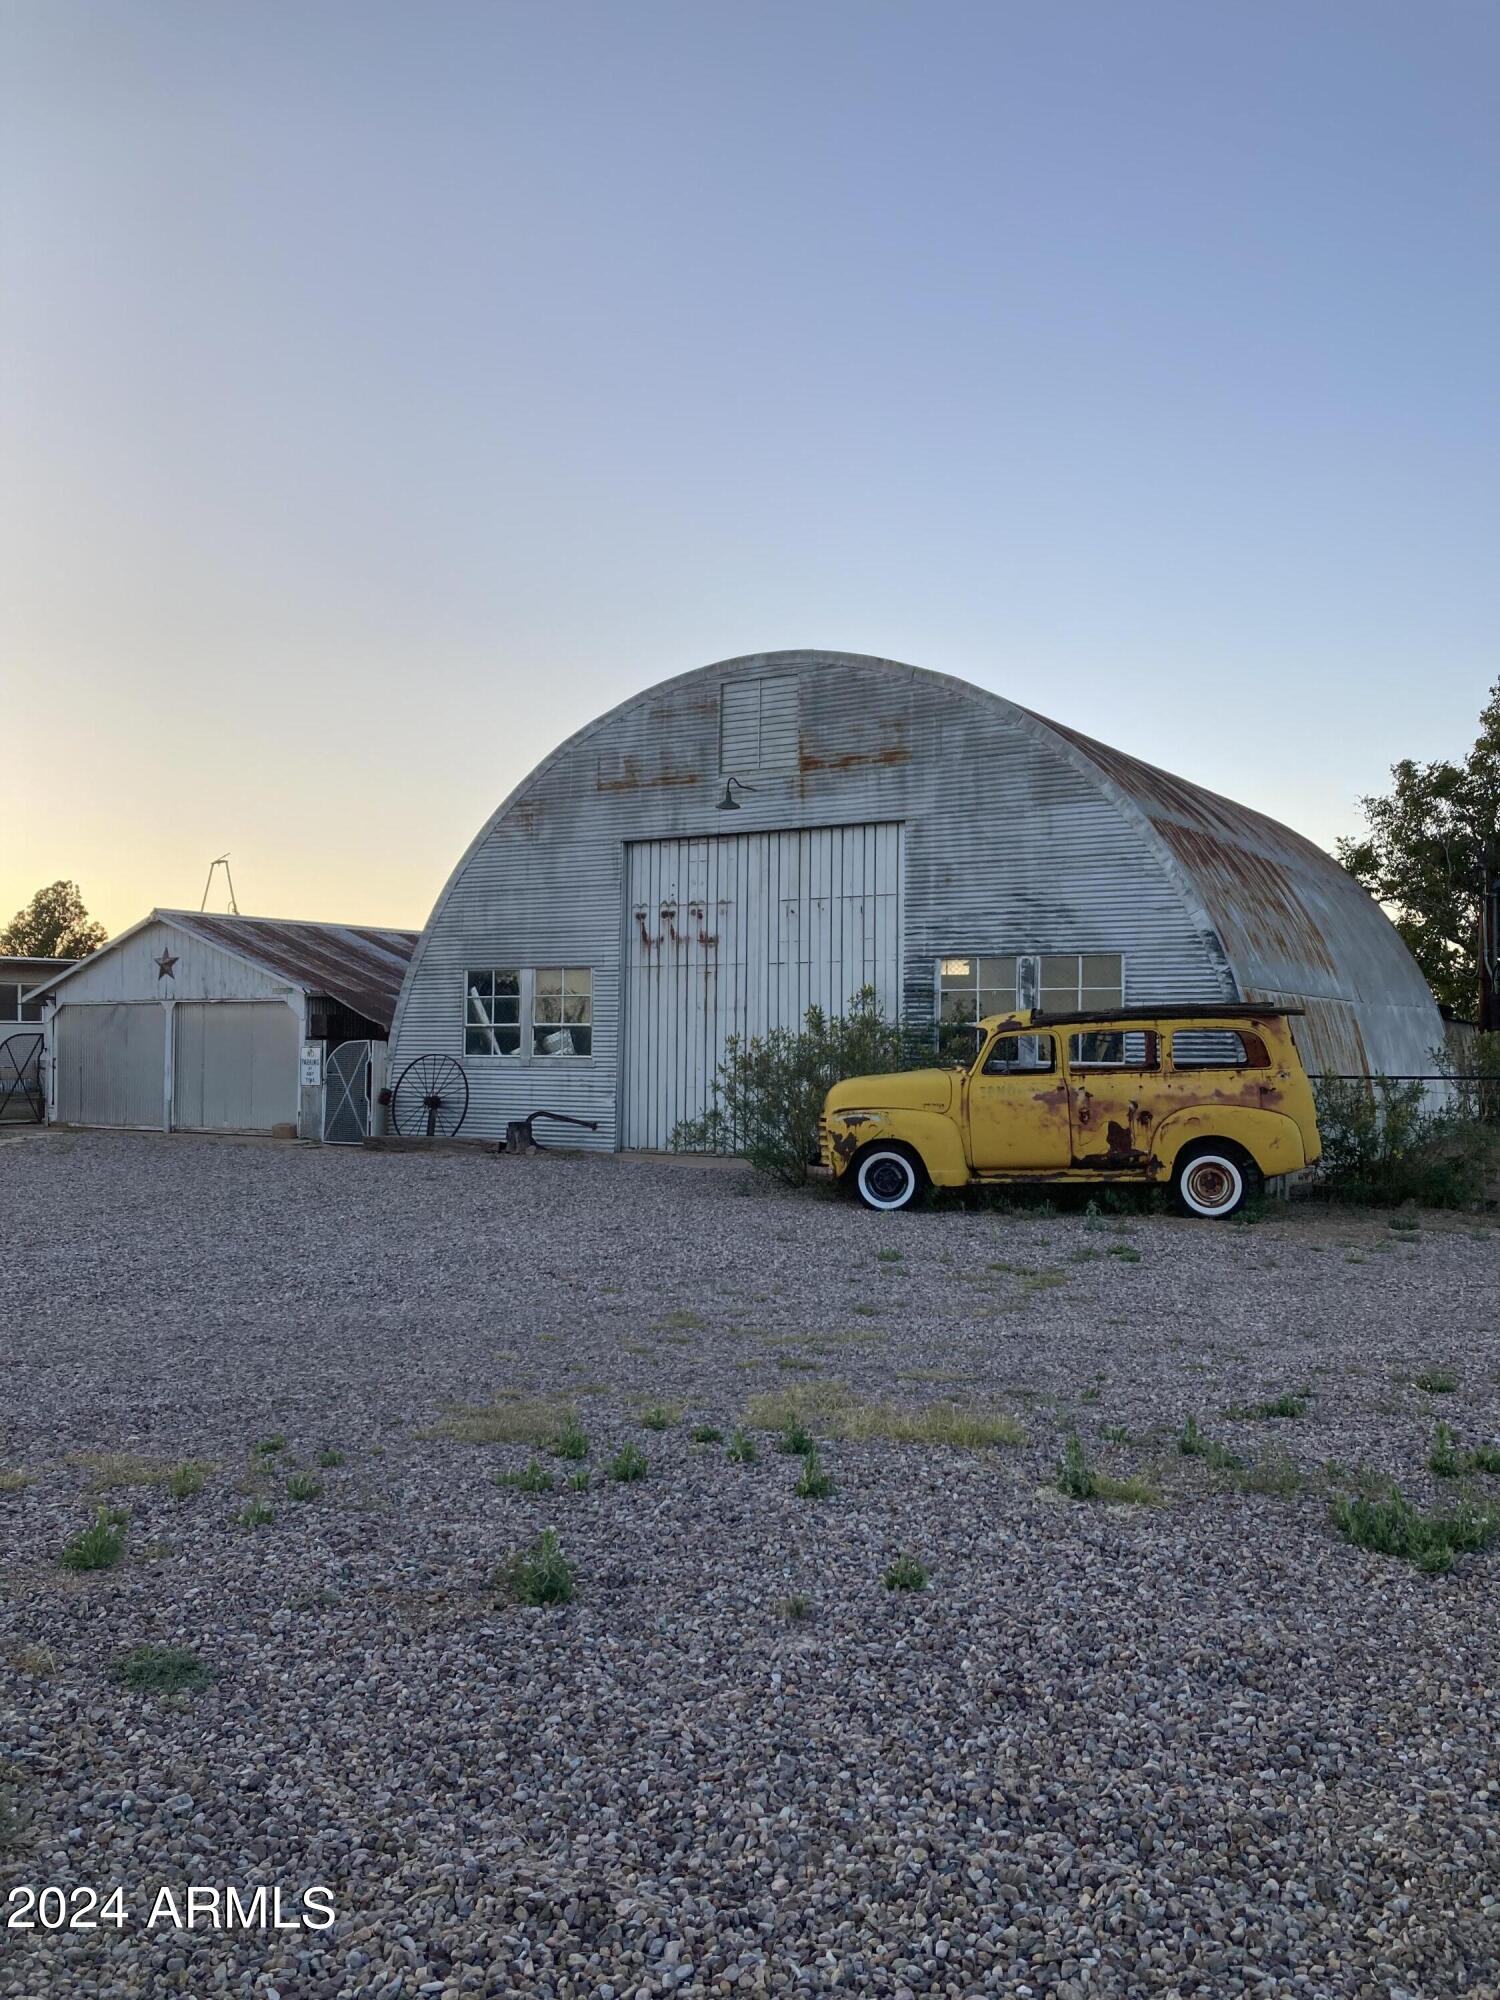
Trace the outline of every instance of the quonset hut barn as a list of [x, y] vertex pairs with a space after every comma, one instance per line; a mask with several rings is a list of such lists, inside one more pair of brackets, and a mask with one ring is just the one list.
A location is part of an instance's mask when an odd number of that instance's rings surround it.
[[665, 1148], [678, 1122], [703, 1110], [726, 1036], [797, 1024], [810, 1003], [837, 1011], [865, 984], [915, 1032], [956, 1054], [979, 1016], [1001, 1010], [1242, 999], [1305, 1007], [1294, 1031], [1312, 1072], [1430, 1072], [1443, 1024], [1419, 969], [1376, 903], [1325, 853], [1287, 827], [960, 680], [883, 659], [810, 650], [736, 658], [658, 684], [578, 731], [524, 780], [484, 826], [445, 886], [407, 971], [392, 1030], [391, 1074], [426, 1053], [456, 1058], [469, 1082], [465, 1134], [503, 1136], [507, 1122], [544, 1108], [596, 1122], [568, 1140], [604, 1148]]

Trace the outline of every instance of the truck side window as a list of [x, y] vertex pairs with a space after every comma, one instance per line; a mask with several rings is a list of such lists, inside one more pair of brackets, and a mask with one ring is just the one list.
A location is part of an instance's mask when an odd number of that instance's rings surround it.
[[1175, 1070], [1261, 1068], [1269, 1067], [1269, 1056], [1264, 1043], [1258, 1035], [1228, 1030], [1189, 1029], [1174, 1032], [1172, 1038], [1172, 1063]]
[[983, 1075], [1002, 1075], [1052, 1072], [1055, 1066], [1055, 1048], [1052, 1036], [1035, 1034], [997, 1035], [983, 1064]]
[[1122, 1030], [1078, 1032], [1069, 1040], [1069, 1062], [1071, 1068], [1122, 1068], [1140, 1071], [1157, 1069], [1158, 1065], [1158, 1039], [1154, 1031]]

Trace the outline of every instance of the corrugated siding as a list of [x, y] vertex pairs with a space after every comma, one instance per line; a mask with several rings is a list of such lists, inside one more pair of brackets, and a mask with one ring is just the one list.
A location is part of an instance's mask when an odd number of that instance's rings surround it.
[[109, 1127], [161, 1130], [164, 1118], [166, 1037], [166, 1009], [159, 1004], [110, 1002], [82, 1005], [70, 1002], [59, 1007], [52, 1030], [56, 1064], [56, 1115], [62, 1123]]
[[179, 1003], [174, 1011], [174, 1085], [172, 1123], [179, 1130], [267, 1132], [278, 1124], [295, 1124], [298, 1115], [300, 1034], [297, 1013], [284, 1002], [261, 1003]]
[[887, 1012], [896, 1013], [901, 989], [901, 828], [897, 823], [636, 843], [628, 849], [623, 1143], [630, 1147], [665, 1148], [677, 1123], [704, 1111], [727, 1038], [798, 1026], [810, 1006], [838, 1013], [862, 986], [874, 986]]
[[[993, 696], [895, 663], [807, 654], [732, 662], [654, 689], [580, 734], [531, 777], [478, 839], [449, 884], [413, 962], [392, 1033], [391, 1076], [423, 1051], [442, 1050], [464, 1062], [472, 1094], [467, 1132], [502, 1137], [505, 1121], [547, 1107], [598, 1120], [599, 1132], [556, 1134], [570, 1144], [615, 1146], [620, 1085], [621, 964], [632, 904], [627, 894], [626, 848], [635, 842], [695, 841], [875, 823], [904, 827], [902, 994], [908, 1023], [925, 1028], [935, 1021], [934, 962], [943, 951], [1121, 951], [1129, 1002], [1234, 997], [1234, 979], [1210, 926], [1189, 905], [1158, 841], [1078, 757], [1032, 717]], [[521, 1062], [464, 1058], [462, 1024], [465, 968], [497, 965], [590, 965], [594, 973], [594, 1053], [588, 1061]], [[796, 672], [800, 718], [796, 769], [759, 774], [734, 813], [719, 812], [720, 688], [738, 681], [783, 678]]]

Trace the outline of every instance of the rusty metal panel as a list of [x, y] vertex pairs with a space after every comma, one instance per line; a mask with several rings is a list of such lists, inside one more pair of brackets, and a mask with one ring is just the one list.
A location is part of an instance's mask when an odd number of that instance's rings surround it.
[[267, 971], [310, 992], [326, 994], [382, 1026], [390, 1025], [405, 971], [420, 934], [408, 931], [185, 911], [157, 912], [169, 923], [253, 960]]

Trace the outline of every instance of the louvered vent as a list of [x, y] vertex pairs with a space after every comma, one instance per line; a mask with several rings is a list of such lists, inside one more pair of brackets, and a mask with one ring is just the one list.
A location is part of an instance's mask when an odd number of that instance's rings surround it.
[[727, 682], [721, 690], [720, 772], [725, 773], [796, 771], [799, 763], [799, 687], [795, 675]]

